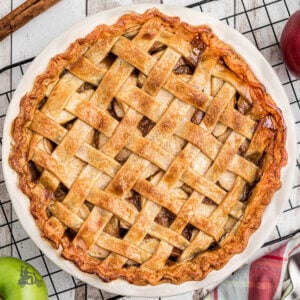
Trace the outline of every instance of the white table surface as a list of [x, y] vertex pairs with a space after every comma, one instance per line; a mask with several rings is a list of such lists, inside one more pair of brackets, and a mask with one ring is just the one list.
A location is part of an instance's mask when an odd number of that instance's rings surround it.
[[[191, 8], [208, 13], [220, 19], [241, 32], [259, 49], [273, 67], [280, 79], [288, 96], [294, 116], [297, 135], [297, 161], [295, 162], [296, 174], [294, 181], [294, 186], [288, 201], [274, 232], [266, 241], [271, 243], [280, 242], [283, 238], [287, 238], [293, 232], [300, 228], [299, 214], [300, 210], [300, 161], [299, 157], [300, 149], [300, 83], [285, 69], [279, 50], [278, 43], [282, 29], [290, 14], [300, 8], [300, 0], [227, 0], [211, 1], [207, 0], [198, 2], [203, 4]], [[153, 3], [174, 4], [183, 6], [195, 3], [198, 1], [176, 0], [150, 1], [128, 0], [63, 0], [2, 41], [0, 43], [0, 129], [1, 133], [6, 110], [14, 90], [27, 67], [30, 63], [21, 63], [40, 53], [43, 48], [55, 37], [64, 31], [73, 24], [91, 14], [117, 6], [135, 3]], [[48, 287], [50, 299], [108, 299], [115, 296], [86, 285], [56, 267], [39, 251], [27, 236], [14, 214], [9, 198], [6, 191], [1, 170], [0, 175], [0, 255], [11, 255], [22, 258], [35, 266], [43, 275]], [[0, 19], [24, 1], [14, 0], [0, 0]], [[167, 299], [199, 299], [200, 292], [190, 293]], [[288, 221], [290, 226], [285, 226]], [[121, 299], [129, 299], [128, 296]]]

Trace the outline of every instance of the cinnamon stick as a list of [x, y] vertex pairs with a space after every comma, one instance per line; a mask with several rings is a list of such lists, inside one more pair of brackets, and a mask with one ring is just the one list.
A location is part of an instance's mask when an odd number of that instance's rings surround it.
[[14, 32], [21, 27], [46, 10], [61, 0], [28, 0], [26, 1], [0, 20], [0, 41], [2, 40], [10, 34]]

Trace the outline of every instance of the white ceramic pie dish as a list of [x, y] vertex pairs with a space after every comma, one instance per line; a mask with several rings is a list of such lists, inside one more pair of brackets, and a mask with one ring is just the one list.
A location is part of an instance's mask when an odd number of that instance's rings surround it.
[[[219, 21], [198, 11], [176, 6], [170, 6], [141, 4], [132, 6], [125, 6], [102, 12], [87, 18], [73, 26], [60, 36], [51, 42], [39, 56], [33, 61], [20, 82], [8, 109], [3, 131], [3, 169], [6, 186], [16, 213], [25, 231], [46, 256], [62, 269], [81, 280], [95, 287], [117, 294], [136, 296], [170, 296], [209, 286], [225, 278], [245, 263], [262, 245], [273, 230], [291, 189], [294, 176], [294, 163], [296, 156], [296, 137], [293, 119], [288, 100], [278, 78], [269, 64], [256, 48], [243, 36], [238, 32]], [[289, 156], [288, 164], [282, 171], [282, 178], [283, 186], [276, 194], [265, 212], [261, 226], [251, 237], [247, 247], [244, 252], [233, 257], [223, 269], [209, 273], [207, 277], [201, 281], [186, 282], [180, 285], [164, 284], [157, 286], [140, 286], [132, 285], [122, 280], [118, 280], [108, 283], [103, 282], [96, 276], [82, 272], [71, 262], [60, 257], [60, 251], [55, 249], [46, 241], [42, 239], [39, 231], [29, 210], [29, 200], [18, 187], [18, 181], [17, 174], [8, 166], [8, 157], [12, 140], [10, 134], [11, 124], [19, 112], [19, 101], [24, 94], [30, 91], [35, 77], [44, 71], [50, 58], [59, 53], [64, 52], [72, 41], [79, 37], [83, 37], [101, 23], [112, 24], [125, 12], [134, 11], [141, 13], [154, 6], [158, 8], [165, 14], [178, 16], [183, 20], [193, 25], [208, 24], [220, 39], [233, 46], [238, 53], [248, 62], [257, 78], [261, 81], [283, 112], [287, 127], [287, 149]]]

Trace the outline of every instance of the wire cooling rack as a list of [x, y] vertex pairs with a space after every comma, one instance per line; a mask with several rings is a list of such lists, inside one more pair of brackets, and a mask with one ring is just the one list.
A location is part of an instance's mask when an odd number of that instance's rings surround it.
[[[210, 0], [205, 0], [187, 5], [192, 9], [198, 9], [203, 12], [212, 13], [217, 16], [228, 25], [233, 27], [242, 33], [257, 47], [270, 63], [279, 77], [288, 96], [295, 120], [297, 136], [298, 158], [295, 163], [296, 173], [293, 189], [286, 207], [283, 212], [282, 220], [299, 215], [300, 211], [300, 162], [299, 158], [300, 142], [300, 83], [285, 68], [278, 50], [279, 46], [279, 36], [285, 23], [293, 12], [300, 8], [300, 0], [279, 0], [275, 1], [265, 0], [256, 1], [248, 0], [220, 1]], [[18, 257], [37, 267], [47, 284], [50, 299], [101, 299], [103, 300], [124, 298], [121, 296], [113, 295], [91, 287], [85, 284], [58, 268], [42, 254], [29, 238], [22, 228], [13, 210], [4, 182], [1, 167], [0, 174], [0, 256], [6, 255]], [[9, 81], [9, 88], [3, 91], [0, 86], [0, 128], [2, 133], [3, 124], [7, 108], [15, 90], [16, 85], [34, 57], [0, 68], [0, 81], [4, 78]], [[271, 237], [264, 246], [275, 244], [287, 239], [300, 232], [300, 227], [286, 233], [278, 223]], [[168, 0], [160, 2], [170, 4]], [[181, 1], [175, 1], [178, 5]], [[2, 146], [2, 134], [0, 140]]]

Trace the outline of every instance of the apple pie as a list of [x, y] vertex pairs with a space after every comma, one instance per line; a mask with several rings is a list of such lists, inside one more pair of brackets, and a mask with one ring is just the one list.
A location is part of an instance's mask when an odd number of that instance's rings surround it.
[[21, 99], [19, 114], [12, 126], [13, 145], [10, 154], [10, 165], [18, 174], [20, 189], [30, 198], [30, 210], [42, 235], [61, 251], [62, 257], [75, 263], [83, 272], [97, 274], [104, 282], [120, 278], [137, 285], [168, 283], [180, 283], [191, 280], [202, 280], [210, 271], [220, 269], [236, 254], [244, 250], [251, 235], [260, 225], [263, 214], [275, 191], [281, 187], [280, 172], [287, 160], [285, 145], [286, 127], [280, 110], [252, 72], [251, 68], [233, 48], [217, 37], [208, 25], [192, 26], [175, 17], [166, 16], [156, 8], [141, 14], [131, 12], [124, 15], [113, 25], [100, 25], [84, 38], [74, 41], [67, 50], [51, 59], [46, 70], [35, 79], [32, 90]]

